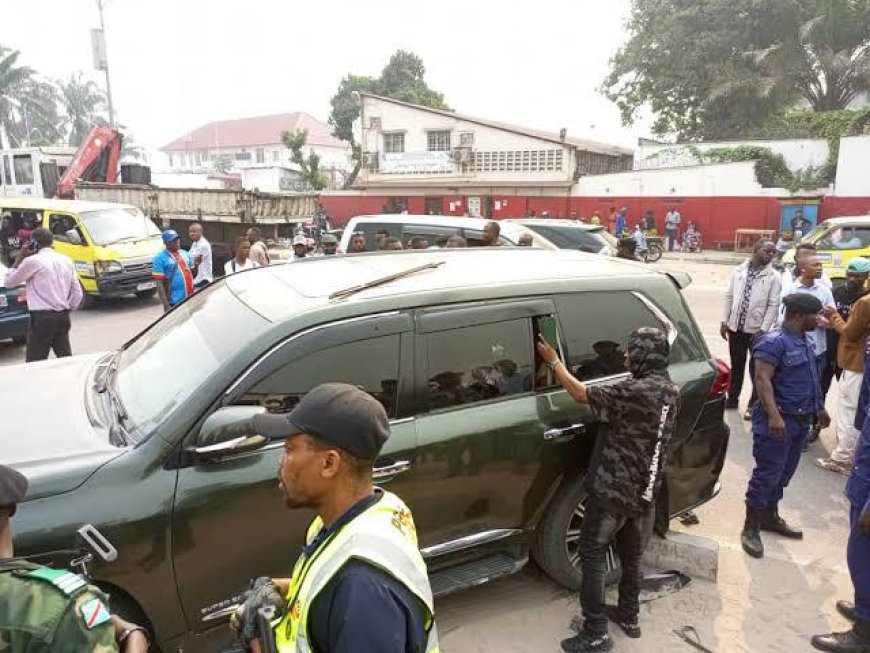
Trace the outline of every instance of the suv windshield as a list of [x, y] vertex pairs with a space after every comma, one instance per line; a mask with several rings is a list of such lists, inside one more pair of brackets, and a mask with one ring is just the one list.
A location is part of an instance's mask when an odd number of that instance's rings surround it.
[[239, 348], [240, 338], [254, 339], [269, 326], [269, 322], [238, 300], [226, 284], [218, 284], [194, 295], [139, 336], [121, 355], [115, 380], [116, 387], [131, 422], [145, 438], [170, 414], [201, 387]]
[[159, 236], [160, 232], [156, 225], [137, 208], [111, 208], [85, 212], [79, 216], [87, 228], [94, 243], [103, 246], [125, 240], [133, 241]]
[[561, 249], [573, 249], [591, 253], [598, 253], [610, 245], [598, 231], [590, 231], [583, 228], [564, 225], [523, 225], [528, 229], [533, 231], [552, 242], [555, 246]]

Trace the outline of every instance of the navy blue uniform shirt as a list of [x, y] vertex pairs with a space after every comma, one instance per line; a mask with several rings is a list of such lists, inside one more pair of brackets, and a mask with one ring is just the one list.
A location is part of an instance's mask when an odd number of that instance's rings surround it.
[[[308, 630], [313, 650], [319, 653], [424, 653], [428, 638], [424, 621], [424, 608], [412, 592], [390, 575], [365, 562], [352, 560], [337, 573], [315, 599], [310, 609]], [[380, 500], [382, 493], [376, 490], [374, 494], [356, 503], [329, 528], [323, 528], [303, 551], [306, 556], [312, 554], [323, 540]]]
[[[772, 382], [776, 404], [784, 419], [790, 416], [810, 418], [823, 407], [818, 367], [816, 361], [816, 353], [812, 344], [803, 333], [796, 333], [783, 326], [764, 335], [753, 348], [752, 358], [774, 365], [775, 370]], [[754, 408], [752, 415], [753, 433], [768, 435], [768, 418], [759, 401]]]

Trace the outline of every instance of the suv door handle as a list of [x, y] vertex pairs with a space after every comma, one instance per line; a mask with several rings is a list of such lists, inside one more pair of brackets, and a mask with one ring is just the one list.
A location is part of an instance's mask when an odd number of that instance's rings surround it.
[[400, 460], [384, 466], [373, 468], [373, 479], [383, 481], [389, 480], [402, 473], [409, 471], [411, 467], [411, 462], [406, 460]]
[[585, 432], [585, 424], [581, 423], [577, 423], [566, 427], [546, 429], [543, 433], [543, 439], [548, 442], [557, 443], [567, 442], [573, 440], [575, 436]]

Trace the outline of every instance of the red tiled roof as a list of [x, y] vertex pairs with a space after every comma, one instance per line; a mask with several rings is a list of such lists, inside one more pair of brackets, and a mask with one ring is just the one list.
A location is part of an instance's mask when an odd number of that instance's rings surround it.
[[238, 147], [249, 147], [281, 144], [281, 133], [286, 130], [290, 131], [308, 129], [307, 144], [313, 145], [345, 148], [348, 144], [334, 137], [328, 125], [305, 113], [295, 112], [291, 113], [211, 122], [159, 148], [164, 152], [171, 152]]

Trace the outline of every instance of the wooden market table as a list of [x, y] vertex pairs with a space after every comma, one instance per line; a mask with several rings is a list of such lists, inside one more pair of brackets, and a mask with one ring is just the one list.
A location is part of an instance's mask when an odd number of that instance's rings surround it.
[[775, 231], [764, 229], [735, 229], [734, 246], [734, 252], [741, 252], [741, 242], [748, 239], [750, 246], [746, 251], [751, 251], [751, 245], [760, 240], [773, 240]]

